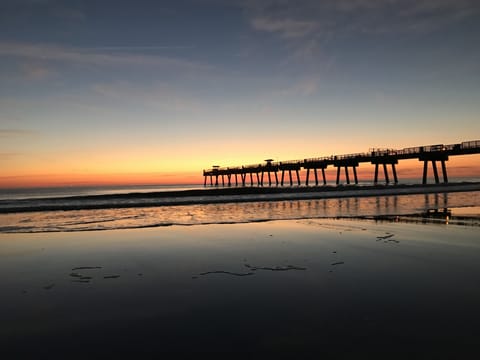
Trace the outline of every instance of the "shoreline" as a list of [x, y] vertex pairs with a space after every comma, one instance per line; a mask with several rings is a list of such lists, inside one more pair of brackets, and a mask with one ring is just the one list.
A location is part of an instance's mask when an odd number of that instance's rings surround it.
[[194, 205], [225, 203], [286, 201], [290, 200], [329, 199], [335, 198], [364, 197], [425, 194], [459, 192], [480, 191], [480, 182], [460, 182], [462, 183], [403, 185], [375, 185], [369, 186], [347, 185], [334, 186], [282, 188], [274, 187], [261, 188], [255, 187], [201, 189], [164, 192], [113, 194], [51, 198], [8, 200], [0, 201], [0, 214], [48, 211], [87, 210], [121, 208], [137, 208], [167, 206]]
[[361, 191], [372, 190], [380, 190], [421, 189], [430, 189], [433, 193], [435, 189], [441, 191], [464, 191], [453, 189], [458, 186], [467, 187], [473, 187], [480, 190], [480, 182], [451, 182], [453, 183], [429, 184], [408, 184], [386, 185], [342, 185], [306, 186], [294, 186], [290, 187], [268, 186], [261, 187], [257, 186], [233, 187], [206, 187], [202, 189], [198, 189], [171, 191], [139, 192], [134, 192], [122, 194], [88, 195], [83, 196], [61, 197], [56, 199], [93, 199], [140, 198], [148, 197], [153, 198], [180, 197], [239, 195], [255, 195], [278, 194], [290, 194], [326, 192], [341, 192], [351, 190]]

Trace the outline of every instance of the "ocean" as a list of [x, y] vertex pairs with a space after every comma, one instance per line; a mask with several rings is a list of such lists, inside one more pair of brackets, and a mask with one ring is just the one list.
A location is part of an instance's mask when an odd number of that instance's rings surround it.
[[260, 353], [331, 354], [337, 357], [353, 357], [383, 354], [387, 357], [478, 358], [480, 283], [480, 183], [465, 183], [434, 186], [337, 187], [265, 189], [252, 188], [208, 190], [200, 186], [175, 187], [73, 188], [5, 192], [0, 202], [0, 319], [1, 357], [6, 358], [105, 358], [125, 353], [136, 357], [161, 355], [167, 352], [233, 352]]
[[30, 233], [128, 229], [180, 225], [228, 224], [278, 220], [334, 218], [346, 218], [410, 216], [414, 215], [432, 217], [431, 213], [445, 213], [452, 222], [452, 210], [456, 214], [475, 213], [480, 206], [480, 192], [478, 183], [463, 183], [459, 185], [418, 187], [409, 185], [376, 187], [361, 186], [355, 187], [327, 187], [311, 188], [301, 187], [280, 189], [276, 188], [221, 188], [217, 190], [199, 185], [175, 186], [88, 187], [3, 190], [0, 194], [0, 233]]

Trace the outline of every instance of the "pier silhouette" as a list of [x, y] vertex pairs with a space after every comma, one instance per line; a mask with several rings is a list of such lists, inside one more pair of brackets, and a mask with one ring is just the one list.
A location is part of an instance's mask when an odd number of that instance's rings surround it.
[[[299, 174], [302, 169], [306, 170], [305, 185], [309, 186], [313, 181], [310, 174], [313, 173], [315, 186], [319, 186], [319, 171], [321, 171], [321, 180], [323, 185], [327, 185], [325, 170], [330, 166], [337, 168], [336, 179], [336, 185], [340, 185], [343, 171], [345, 184], [350, 184], [352, 179], [355, 184], [358, 184], [357, 168], [360, 163], [369, 163], [375, 165], [373, 179], [373, 184], [378, 184], [380, 166], [382, 167], [385, 184], [398, 184], [398, 177], [396, 167], [400, 160], [417, 159], [423, 163], [423, 169], [422, 184], [427, 184], [429, 164], [430, 162], [436, 184], [441, 183], [437, 163], [441, 166], [443, 183], [448, 183], [447, 167], [446, 163], [451, 156], [474, 154], [480, 153], [480, 140], [477, 140], [448, 145], [440, 144], [405, 148], [401, 149], [371, 149], [367, 152], [305, 159], [274, 162], [273, 159], [267, 159], [261, 164], [248, 165], [233, 167], [221, 167], [216, 165], [207, 170], [203, 170], [204, 186], [219, 186], [219, 178], [222, 186], [266, 186], [268, 177], [268, 186], [282, 186], [286, 184], [293, 187], [294, 183], [300, 186], [302, 182]], [[389, 166], [391, 169], [392, 181], [388, 170]], [[354, 175], [351, 180], [350, 169]], [[284, 179], [287, 173], [289, 179]]]

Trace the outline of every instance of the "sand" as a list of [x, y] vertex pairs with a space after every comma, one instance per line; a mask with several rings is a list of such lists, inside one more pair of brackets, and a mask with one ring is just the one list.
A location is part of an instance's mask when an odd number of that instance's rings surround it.
[[480, 314], [480, 247], [478, 227], [470, 226], [322, 219], [222, 225], [177, 226], [150, 229], [32, 234], [0, 234], [0, 279], [2, 286], [0, 305], [2, 352], [11, 355], [56, 358], [81, 356], [156, 353], [169, 351], [224, 352], [305, 352], [341, 354], [422, 352], [431, 355], [462, 354], [471, 349], [478, 353]]

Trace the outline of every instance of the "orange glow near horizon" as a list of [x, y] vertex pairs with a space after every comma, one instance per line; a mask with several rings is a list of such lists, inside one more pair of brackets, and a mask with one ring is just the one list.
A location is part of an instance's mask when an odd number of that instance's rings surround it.
[[186, 173], [173, 174], [157, 173], [149, 173], [111, 174], [106, 173], [102, 174], [50, 174], [0, 177], [0, 188], [29, 188], [77, 186], [117, 186], [140, 185], [187, 185], [201, 183], [202, 178], [202, 174]]
[[[65, 186], [109, 186], [144, 185], [176, 185], [203, 184], [202, 166], [195, 165], [195, 160], [187, 164], [179, 164], [176, 168], [172, 166], [168, 172], [153, 171], [149, 172], [139, 170], [156, 168], [151, 161], [140, 161], [130, 168], [131, 163], [127, 161], [122, 167], [118, 165], [101, 169], [102, 162], [91, 167], [91, 171], [58, 172], [59, 166], [52, 167], [50, 171], [45, 171], [29, 172], [26, 168], [21, 171], [11, 172], [5, 171], [0, 178], [0, 188], [56, 187]], [[480, 177], [480, 155], [467, 155], [463, 156], [453, 156], [447, 163], [448, 178], [475, 177]], [[421, 178], [423, 169], [423, 162], [416, 160], [402, 160], [397, 166], [397, 171], [400, 182], [404, 179]], [[374, 166], [368, 163], [361, 163], [357, 171], [359, 179], [364, 181], [373, 180]], [[219, 165], [226, 166], [239, 166], [243, 164], [259, 163], [262, 161], [247, 161], [243, 162], [238, 161], [223, 162]], [[326, 170], [327, 179], [329, 183], [334, 183], [336, 176], [336, 168], [331, 167]], [[379, 182], [383, 181], [383, 167], [379, 168]], [[306, 170], [301, 170], [301, 179], [305, 179]], [[432, 170], [429, 163], [429, 177], [433, 177]], [[389, 176], [392, 180], [391, 166], [388, 166]], [[342, 169], [340, 178], [344, 179], [344, 170]], [[129, 172], [120, 171], [130, 167]], [[351, 181], [354, 175], [350, 170]], [[313, 180], [313, 173], [310, 179]]]

